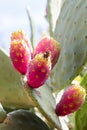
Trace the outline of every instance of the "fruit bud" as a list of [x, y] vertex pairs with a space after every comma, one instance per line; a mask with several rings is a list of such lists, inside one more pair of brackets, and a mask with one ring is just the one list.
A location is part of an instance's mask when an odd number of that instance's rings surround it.
[[28, 65], [31, 59], [31, 54], [29, 49], [27, 45], [24, 40], [13, 40], [10, 45], [10, 57], [13, 65], [16, 70], [22, 74], [26, 74], [28, 67]]
[[30, 87], [33, 88], [37, 88], [44, 84], [48, 78], [50, 74], [51, 68], [51, 61], [50, 57], [48, 53], [40, 53], [38, 54], [30, 61], [27, 74], [27, 81]]
[[43, 53], [44, 53], [48, 51], [49, 51], [51, 55], [52, 69], [54, 67], [57, 62], [58, 58], [59, 58], [60, 50], [60, 44], [55, 40], [51, 37], [45, 36], [39, 41], [39, 42], [36, 47], [34, 51], [34, 57], [36, 54]]
[[74, 112], [80, 108], [83, 104], [85, 100], [86, 94], [86, 90], [82, 87], [79, 85], [71, 85], [70, 87], [66, 89], [61, 98], [59, 102], [56, 107], [56, 111], [55, 109], [57, 115], [60, 116], [64, 116]]

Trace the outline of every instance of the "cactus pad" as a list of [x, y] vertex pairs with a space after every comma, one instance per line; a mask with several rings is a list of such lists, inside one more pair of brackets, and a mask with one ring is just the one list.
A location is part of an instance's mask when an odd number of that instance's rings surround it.
[[75, 115], [75, 126], [74, 130], [86, 130], [87, 128], [87, 121], [86, 123], [87, 119], [87, 102], [86, 104], [87, 100], [84, 105], [83, 104], [82, 108], [77, 111]]
[[51, 92], [51, 91], [48, 86], [44, 85], [37, 89], [32, 89], [27, 85], [29, 84], [25, 83], [25, 89], [27, 93], [28, 96], [31, 96], [32, 100], [35, 102], [36, 106], [45, 118], [46, 118], [47, 122], [49, 122], [50, 126], [53, 127], [58, 128], [56, 129], [61, 130], [61, 125], [59, 119], [56, 114], [55, 111], [56, 103], [54, 98]]
[[65, 1], [60, 12], [57, 22], [55, 32], [55, 39], [61, 43], [61, 51], [59, 59], [57, 63], [53, 72], [52, 73], [50, 78], [48, 82], [49, 84], [53, 89], [53, 90], [57, 90], [63, 88], [72, 81], [75, 76], [81, 71], [82, 67], [86, 61], [87, 59], [87, 12], [87, 0], [81, 1], [83, 0], [65, 0]]
[[[87, 117], [87, 94], [86, 96], [86, 100], [82, 107], [80, 107], [82, 108], [78, 110], [75, 114], [75, 125], [74, 130], [86, 130], [87, 128], [87, 121], [86, 123]], [[87, 92], [87, 74], [86, 72], [80, 84], [86, 89]]]
[[47, 8], [46, 17], [49, 23], [49, 27], [50, 35], [52, 36], [54, 32], [56, 24], [56, 22], [60, 12], [60, 8], [61, 9], [63, 4], [65, 0], [47, 0]]
[[12, 112], [11, 112], [7, 114], [7, 116], [2, 124], [0, 124], [0, 130], [49, 130], [48, 126], [37, 116], [33, 113], [30, 112], [26, 110], [17, 110]]
[[28, 108], [30, 106], [35, 105], [33, 104], [31, 99], [27, 99], [27, 97], [23, 89], [21, 81], [20, 76], [13, 68], [11, 64], [10, 58], [8, 56], [5, 51], [0, 48], [0, 101], [4, 107], [9, 107], [24, 108]]

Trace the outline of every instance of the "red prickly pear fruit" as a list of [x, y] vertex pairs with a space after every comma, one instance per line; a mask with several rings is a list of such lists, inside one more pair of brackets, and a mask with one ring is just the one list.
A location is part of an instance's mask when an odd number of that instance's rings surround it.
[[66, 89], [62, 96], [62, 97], [59, 102], [56, 106], [56, 110], [55, 110], [57, 115], [60, 116], [64, 116], [74, 112], [78, 110], [83, 104], [85, 100], [86, 94], [86, 90], [82, 87], [79, 85], [71, 85], [70, 87]]
[[45, 53], [40, 53], [38, 54], [30, 61], [28, 69], [26, 76], [27, 77], [27, 81], [30, 87], [33, 88], [38, 88], [45, 83], [48, 78], [50, 74], [51, 68], [51, 60], [50, 56], [47, 52]]
[[55, 40], [51, 37], [47, 36], [44, 36], [39, 42], [36, 47], [34, 51], [34, 57], [36, 54], [43, 53], [44, 53], [48, 51], [52, 54], [51, 55], [52, 69], [54, 67], [59, 57], [60, 51], [60, 44]]
[[11, 41], [16, 40], [24, 40], [24, 41], [28, 46], [30, 50], [31, 54], [32, 52], [32, 48], [31, 43], [29, 39], [27, 34], [22, 30], [18, 30], [18, 31], [13, 32], [11, 36]]
[[31, 59], [31, 55], [30, 51], [28, 47], [24, 41], [25, 40], [13, 40], [10, 45], [10, 58], [15, 69], [20, 73], [24, 75], [25, 74], [26, 74], [28, 67], [28, 65]]

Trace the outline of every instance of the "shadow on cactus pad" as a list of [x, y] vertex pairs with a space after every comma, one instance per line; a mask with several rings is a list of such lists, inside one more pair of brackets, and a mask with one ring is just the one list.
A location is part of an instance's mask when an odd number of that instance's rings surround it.
[[6, 118], [2, 124], [0, 124], [0, 130], [49, 130], [48, 126], [44, 123], [46, 122], [44, 122], [37, 116], [33, 113], [26, 110], [18, 110], [8, 113]]

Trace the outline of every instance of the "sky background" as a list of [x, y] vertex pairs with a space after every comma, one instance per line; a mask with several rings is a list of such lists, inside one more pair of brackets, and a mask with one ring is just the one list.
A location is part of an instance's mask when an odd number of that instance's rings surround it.
[[30, 7], [33, 20], [35, 29], [35, 42], [37, 42], [41, 36], [42, 36], [44, 32], [46, 32], [48, 28], [48, 24], [44, 16], [45, 16], [46, 4], [47, 0], [0, 0], [0, 47], [4, 48], [8, 53], [9, 51], [9, 46], [11, 33], [14, 31], [16, 31], [20, 29], [24, 30], [28, 35], [29, 37], [30, 35], [30, 29], [28, 17], [26, 11], [27, 6], [29, 6]]

